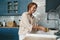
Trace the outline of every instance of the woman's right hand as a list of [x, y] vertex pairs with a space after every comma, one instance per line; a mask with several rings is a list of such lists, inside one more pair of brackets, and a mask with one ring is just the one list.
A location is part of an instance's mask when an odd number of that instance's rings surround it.
[[38, 24], [37, 24], [33, 25], [32, 31], [33, 30], [37, 31], [38, 29]]

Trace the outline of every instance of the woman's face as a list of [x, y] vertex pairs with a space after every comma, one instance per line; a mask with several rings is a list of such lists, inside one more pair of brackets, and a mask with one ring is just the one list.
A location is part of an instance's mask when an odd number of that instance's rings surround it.
[[32, 15], [36, 10], [37, 9], [36, 5], [33, 5], [29, 10]]

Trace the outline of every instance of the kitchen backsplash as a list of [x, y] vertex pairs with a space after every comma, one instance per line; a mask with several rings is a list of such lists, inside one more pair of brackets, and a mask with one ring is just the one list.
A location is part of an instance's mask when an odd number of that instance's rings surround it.
[[6, 21], [4, 22], [13, 21], [14, 21], [14, 19], [17, 24], [18, 24], [21, 17], [22, 16], [0, 16], [0, 22]]
[[[36, 15], [36, 16], [39, 20], [40, 17], [40, 20], [38, 22], [38, 24], [49, 28], [56, 28], [60, 27], [60, 21], [58, 13], [56, 16], [56, 13], [53, 12], [52, 14], [50, 11], [49, 16], [48, 15], [47, 17], [48, 13], [46, 13], [42, 15]], [[21, 20], [21, 16], [0, 16], [0, 22], [6, 21], [5, 22], [16, 20], [15, 21], [18, 25], [19, 23], [20, 18]], [[37, 11], [37, 13], [38, 13], [38, 12]]]

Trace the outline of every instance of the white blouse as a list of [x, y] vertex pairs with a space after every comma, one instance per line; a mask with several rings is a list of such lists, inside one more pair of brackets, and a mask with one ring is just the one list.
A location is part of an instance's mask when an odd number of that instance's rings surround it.
[[[25, 12], [22, 14], [22, 18], [19, 24], [20, 28], [19, 26], [19, 34], [25, 34], [29, 32], [31, 32], [32, 28], [32, 27], [34, 23], [33, 24], [34, 19], [29, 16], [28, 13], [29, 12]], [[31, 22], [31, 23], [30, 24], [30, 22]]]

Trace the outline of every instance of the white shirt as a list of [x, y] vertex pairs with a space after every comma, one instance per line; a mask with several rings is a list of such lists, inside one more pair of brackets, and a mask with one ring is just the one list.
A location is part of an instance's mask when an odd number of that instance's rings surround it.
[[[30, 16], [29, 18], [28, 12], [24, 12], [22, 15], [22, 18], [19, 24], [20, 25], [19, 30], [19, 34], [25, 34], [29, 32], [31, 32], [33, 24], [34, 18], [33, 20]], [[31, 23], [29, 21], [30, 19]]]

